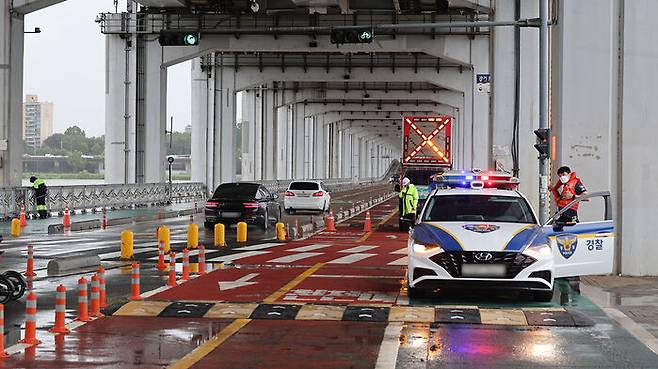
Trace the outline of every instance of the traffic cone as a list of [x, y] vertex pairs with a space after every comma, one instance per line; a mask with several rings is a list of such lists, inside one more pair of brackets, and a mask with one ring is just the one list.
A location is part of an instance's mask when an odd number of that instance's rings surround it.
[[6, 353], [6, 352], [4, 348], [4, 304], [0, 304], [0, 358], [5, 358], [11, 356]]
[[64, 334], [69, 333], [69, 329], [65, 325], [66, 301], [66, 289], [64, 285], [60, 284], [56, 290], [56, 298], [55, 302], [56, 306], [55, 315], [55, 326], [49, 330], [49, 332], [56, 333], [60, 333]]
[[88, 303], [87, 284], [87, 280], [83, 277], [78, 280], [78, 321], [87, 322], [91, 321], [88, 314]]
[[90, 315], [93, 317], [98, 318], [105, 316], [100, 312], [100, 286], [99, 279], [98, 275], [94, 274], [91, 278], [91, 311]]
[[181, 279], [185, 281], [191, 280], [190, 279], [189, 258], [189, 251], [186, 247], [183, 251], [183, 260], [182, 275]]
[[140, 268], [139, 263], [134, 263], [132, 264], [131, 287], [131, 295], [128, 300], [142, 300], [140, 289]]
[[198, 270], [198, 274], [201, 275], [207, 274], [205, 269], [206, 267], [205, 256], [205, 248], [204, 244], [199, 246], [198, 263], [199, 267]]
[[23, 227], [27, 226], [26, 215], [24, 206], [22, 206], [21, 205], [19, 218], [20, 222], [20, 226]]
[[157, 269], [161, 271], [165, 269], [166, 267], [164, 260], [164, 242], [160, 240], [160, 244], [158, 250], [158, 261], [157, 266], [156, 264]]
[[371, 221], [370, 212], [369, 210], [367, 211], [366, 212], [364, 226], [364, 231], [367, 232], [371, 232], [372, 228]]
[[170, 255], [169, 271], [169, 275], [168, 286], [172, 287], [177, 285], [176, 278], [175, 263], [176, 265], [176, 255], [174, 252], [170, 252], [169, 257]]
[[36, 337], [36, 324], [37, 302], [37, 295], [33, 291], [28, 294], [26, 302], [26, 316], [25, 331], [25, 335], [24, 339], [19, 341], [21, 343], [35, 345], [42, 343]]
[[70, 214], [68, 205], [65, 207], [63, 219], [63, 224], [64, 228], [70, 228]]
[[100, 308], [107, 308], [108, 306], [107, 302], [106, 301], [106, 289], [105, 270], [101, 264], [97, 270], [97, 274], [99, 278], [100, 293], [99, 298], [100, 296]]
[[327, 220], [327, 222], [326, 231], [333, 232], [337, 231], [336, 230], [335, 225], [335, 220], [333, 214], [333, 212], [330, 208], [329, 216]]
[[31, 277], [38, 275], [34, 272], [34, 262], [33, 249], [33, 245], [27, 245], [28, 249], [27, 253], [28, 255], [26, 268], [26, 272], [22, 273], [26, 276]]

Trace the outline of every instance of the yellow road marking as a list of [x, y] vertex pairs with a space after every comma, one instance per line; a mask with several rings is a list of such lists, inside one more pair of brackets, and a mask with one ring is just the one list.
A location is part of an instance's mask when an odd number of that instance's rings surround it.
[[[215, 336], [198, 347], [178, 361], [168, 367], [170, 369], [188, 369], [206, 356], [243, 327], [249, 323], [252, 319], [236, 319], [230, 324]], [[318, 263], [306, 270], [275, 292], [263, 300], [263, 303], [270, 303], [274, 302], [305, 279], [322, 267], [325, 263]]]
[[170, 369], [186, 369], [191, 367], [215, 349], [230, 337], [251, 321], [250, 319], [236, 319], [230, 324], [215, 336], [204, 343], [178, 361], [168, 367]]

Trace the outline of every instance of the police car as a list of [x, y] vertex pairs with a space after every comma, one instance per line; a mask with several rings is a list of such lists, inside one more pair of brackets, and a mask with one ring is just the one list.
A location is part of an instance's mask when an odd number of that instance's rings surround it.
[[555, 214], [546, 225], [539, 224], [535, 213], [525, 197], [516, 189], [519, 183], [518, 179], [503, 172], [474, 170], [446, 172], [440, 182], [440, 188], [431, 193], [410, 233], [408, 244], [408, 291], [410, 297], [416, 297], [429, 290], [438, 290], [469, 288], [476, 289], [513, 289], [531, 292], [536, 300], [549, 301], [553, 298], [554, 278], [611, 273], [614, 254], [614, 230], [611, 218], [610, 196], [608, 192], [591, 193], [575, 200], [569, 207], [580, 201], [587, 201], [599, 197], [603, 200], [603, 213], [600, 220], [571, 224], [555, 224], [561, 213]]

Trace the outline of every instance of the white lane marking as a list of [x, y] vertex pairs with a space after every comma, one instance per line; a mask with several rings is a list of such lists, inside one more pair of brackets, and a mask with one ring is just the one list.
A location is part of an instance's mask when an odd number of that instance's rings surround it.
[[18, 343], [16, 344], [6, 348], [5, 351], [8, 355], [12, 355], [25, 350], [26, 349], [32, 346], [32, 344], [28, 344]]
[[643, 327], [639, 324], [617, 309], [610, 307], [603, 307], [602, 310], [610, 317], [619, 323], [621, 326], [653, 352], [658, 354], [658, 339]]
[[[68, 249], [64, 251], [44, 252], [39, 252], [35, 251], [35, 256], [42, 257], [53, 257], [70, 254], [81, 253], [95, 249], [102, 249], [108, 247], [96, 247], [92, 248], [84, 247], [86, 248]], [[133, 247], [136, 250], [142, 250], [149, 249], [143, 252], [154, 250], [152, 243], [135, 243]], [[114, 241], [112, 242], [117, 243], [117, 248], [120, 248], [120, 242]], [[101, 260], [106, 254], [101, 254]], [[111, 255], [115, 253], [106, 253], [107, 255]], [[105, 256], [108, 258], [114, 257], [116, 256]], [[117, 256], [120, 256], [120, 251]], [[61, 250], [60, 248], [56, 250]]]
[[406, 256], [403, 257], [388, 263], [387, 265], [407, 265], [408, 263], [408, 257]]
[[[121, 256], [121, 251], [115, 251], [117, 252], [112, 252], [101, 254], [99, 254], [100, 259], [102, 260], [114, 258]], [[147, 248], [137, 248], [133, 250], [133, 254], [139, 254], [154, 251], [153, 247], [149, 247]]]
[[146, 298], [150, 297], [158, 293], [166, 290], [170, 288], [169, 286], [165, 285], [150, 291], [145, 292], [141, 294], [141, 297]]
[[230, 255], [226, 255], [214, 258], [207, 260], [207, 262], [225, 262], [237, 260], [244, 258], [266, 254], [271, 253], [268, 251], [246, 251], [248, 252], [244, 252]]
[[43, 245], [55, 245], [65, 243], [79, 243], [93, 241], [98, 241], [97, 239], [87, 238], [83, 238], [77, 239], [72, 237], [69, 237], [65, 238], [61, 238], [56, 240], [40, 241], [35, 242], [33, 246], [37, 247]]
[[299, 252], [304, 252], [311, 251], [323, 248], [329, 247], [332, 245], [322, 244], [311, 244], [313, 245], [309, 245], [295, 248], [286, 250], [284, 251]]
[[397, 254], [406, 255], [407, 253], [407, 247], [391, 252], [390, 254]]
[[269, 263], [289, 263], [303, 259], [312, 257], [324, 254], [320, 253], [308, 252], [306, 253], [299, 253], [285, 256], [281, 257], [271, 260], [267, 261]]
[[379, 246], [368, 246], [364, 245], [362, 246], [358, 246], [343, 250], [339, 251], [341, 253], [359, 253], [377, 248]]
[[351, 264], [376, 255], [377, 254], [362, 254], [359, 253], [355, 254], [351, 254], [328, 262], [328, 264]]
[[265, 244], [260, 244], [243, 247], [237, 248], [234, 250], [248, 250], [246, 251], [260, 250], [270, 248], [277, 246], [284, 245], [281, 243], [263, 243]]
[[245, 286], [253, 285], [259, 283], [254, 281], [255, 282], [249, 281], [260, 274], [258, 273], [250, 273], [234, 281], [218, 281], [219, 290], [221, 291], [238, 288]]
[[394, 369], [396, 366], [400, 342], [400, 337], [403, 325], [401, 322], [393, 322], [388, 325], [385, 330], [384, 335], [377, 358], [375, 369]]

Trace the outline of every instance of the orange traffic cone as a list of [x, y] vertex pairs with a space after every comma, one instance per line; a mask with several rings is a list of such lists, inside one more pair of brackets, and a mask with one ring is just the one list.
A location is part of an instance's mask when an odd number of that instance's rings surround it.
[[367, 211], [366, 212], [364, 226], [364, 231], [367, 232], [371, 232], [372, 228], [371, 221], [370, 213], [369, 210]]
[[9, 357], [4, 348], [4, 304], [0, 304], [0, 358], [4, 358]]
[[71, 223], [70, 220], [70, 216], [69, 207], [67, 206], [65, 206], [64, 214], [63, 219], [63, 226], [66, 228], [70, 228]]
[[335, 225], [335, 220], [333, 214], [333, 212], [330, 208], [329, 216], [327, 220], [327, 222], [326, 231], [333, 232], [337, 231], [336, 230]]
[[20, 222], [20, 226], [23, 227], [27, 226], [26, 215], [24, 206], [22, 206], [21, 205], [19, 218]]
[[56, 302], [55, 319], [55, 326], [49, 330], [49, 332], [56, 333], [69, 333], [69, 329], [65, 325], [66, 301], [66, 289], [64, 285], [60, 284], [56, 290], [56, 297], [55, 304]]
[[34, 292], [30, 292], [27, 297], [26, 304], [26, 313], [25, 334], [24, 339], [18, 342], [32, 345], [36, 345], [42, 343], [36, 337], [36, 325], [37, 303], [37, 296]]

